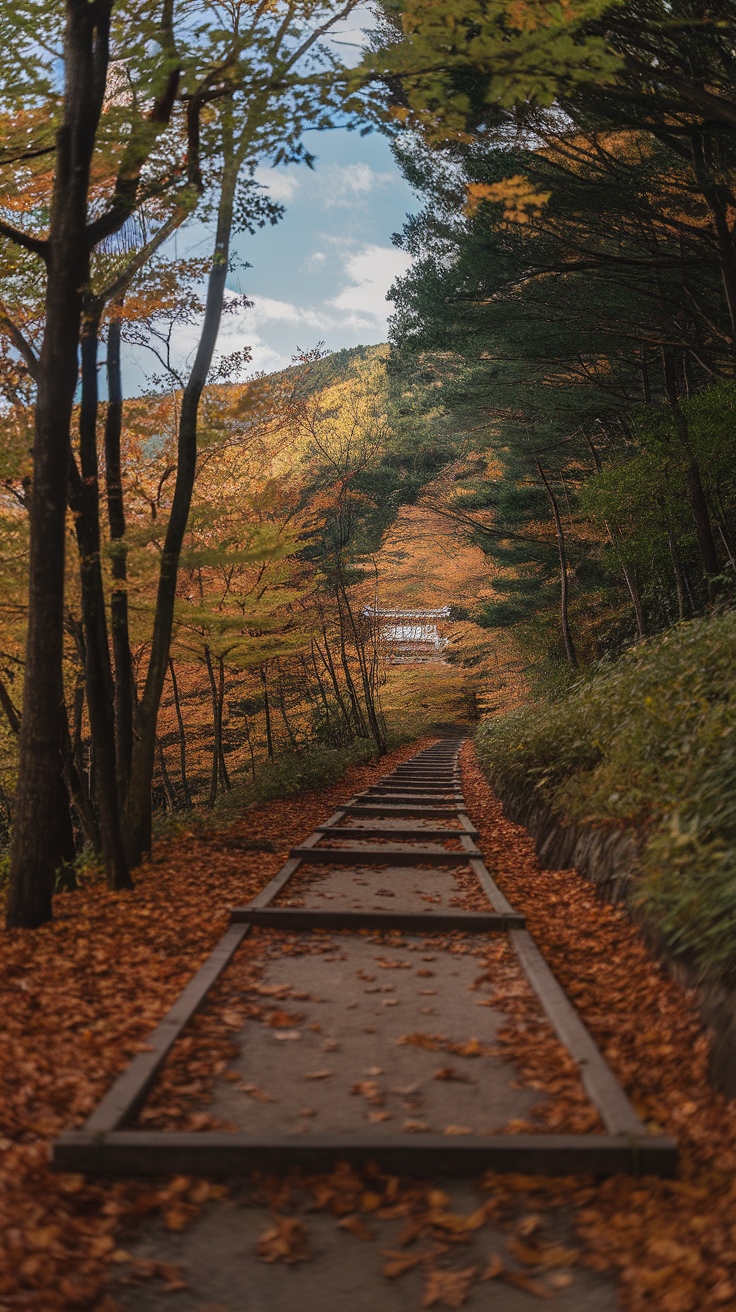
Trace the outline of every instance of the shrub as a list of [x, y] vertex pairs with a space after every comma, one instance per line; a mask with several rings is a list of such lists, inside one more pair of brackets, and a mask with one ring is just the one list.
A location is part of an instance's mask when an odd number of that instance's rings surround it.
[[645, 831], [641, 871], [633, 896], [657, 922], [673, 950], [693, 954], [702, 972], [736, 969], [736, 612], [685, 623], [626, 652], [615, 664], [599, 666], [576, 681], [568, 695], [553, 703], [538, 702], [482, 725], [476, 738], [480, 761], [491, 782], [533, 787], [564, 819]]

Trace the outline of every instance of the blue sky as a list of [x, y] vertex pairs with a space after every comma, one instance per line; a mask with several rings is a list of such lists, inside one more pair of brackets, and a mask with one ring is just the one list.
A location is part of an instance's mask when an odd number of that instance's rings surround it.
[[[227, 281], [232, 294], [246, 293], [254, 308], [225, 315], [218, 341], [218, 355], [227, 355], [248, 345], [253, 356], [247, 372], [272, 372], [289, 364], [298, 350], [312, 347], [322, 340], [329, 350], [386, 341], [386, 321], [393, 308], [384, 298], [393, 280], [409, 266], [408, 257], [391, 244], [391, 235], [402, 228], [406, 214], [417, 208], [416, 199], [397, 168], [386, 139], [376, 132], [363, 138], [356, 132], [341, 129], [305, 134], [305, 143], [316, 157], [315, 166], [261, 167], [255, 176], [287, 210], [280, 224], [234, 238], [233, 253], [251, 268], [236, 268]], [[159, 367], [139, 351], [128, 349], [125, 371], [126, 394], [147, 390], [145, 378], [136, 360], [150, 373]], [[205, 254], [211, 247], [212, 235], [196, 224], [177, 235], [177, 254]], [[176, 331], [174, 357], [182, 365], [197, 346], [198, 325]]]
[[[329, 350], [385, 341], [392, 305], [384, 299], [391, 284], [410, 265], [408, 257], [390, 243], [392, 234], [402, 228], [407, 213], [415, 211], [419, 205], [395, 164], [387, 139], [375, 132], [361, 138], [359, 131], [335, 130], [304, 133], [304, 143], [316, 158], [313, 171], [303, 165], [258, 169], [255, 176], [287, 210], [280, 224], [234, 238], [232, 253], [251, 268], [236, 268], [227, 282], [232, 294], [245, 293], [253, 303], [253, 309], [225, 314], [218, 341], [218, 356], [251, 347], [252, 359], [247, 372], [272, 372], [289, 364], [299, 349], [307, 349], [322, 341]], [[375, 24], [369, 4], [360, 5], [330, 40], [340, 46], [339, 55], [349, 64], [359, 61], [365, 31]], [[159, 368], [147, 353], [128, 349], [124, 373], [126, 394], [147, 390], [147, 382], [138, 360], [150, 374]], [[206, 255], [211, 250], [212, 236], [196, 220], [171, 243], [178, 254]], [[177, 331], [173, 341], [175, 362], [183, 366], [196, 348], [199, 324]]]

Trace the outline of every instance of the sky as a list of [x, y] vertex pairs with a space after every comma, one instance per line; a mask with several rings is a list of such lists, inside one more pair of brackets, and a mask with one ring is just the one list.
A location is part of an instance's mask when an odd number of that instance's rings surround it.
[[[273, 372], [291, 363], [292, 356], [321, 342], [330, 350], [385, 341], [392, 305], [384, 298], [393, 281], [409, 267], [409, 258], [391, 243], [391, 235], [402, 228], [407, 213], [417, 210], [419, 204], [397, 168], [386, 139], [377, 133], [362, 137], [356, 132], [339, 129], [305, 133], [305, 144], [316, 157], [313, 171], [302, 165], [258, 168], [256, 177], [287, 210], [282, 220], [275, 226], [236, 236], [233, 242], [234, 265], [249, 264], [250, 268], [236, 267], [227, 280], [231, 295], [246, 294], [254, 307], [225, 315], [218, 342], [218, 355], [226, 355], [249, 346], [253, 355], [246, 372]], [[129, 350], [125, 370], [125, 390], [128, 395], [146, 390], [145, 373], [161, 372], [154, 360]], [[211, 248], [211, 235], [198, 225], [177, 235], [176, 254], [204, 254]], [[175, 357], [182, 364], [196, 347], [198, 325], [177, 331]]]

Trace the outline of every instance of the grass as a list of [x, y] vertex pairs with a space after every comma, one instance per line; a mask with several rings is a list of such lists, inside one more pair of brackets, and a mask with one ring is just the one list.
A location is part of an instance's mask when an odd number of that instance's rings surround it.
[[645, 839], [641, 868], [632, 896], [659, 928], [672, 950], [694, 959], [702, 974], [736, 972], [736, 612], [687, 622], [626, 652], [615, 664], [595, 667], [554, 702], [537, 702], [483, 724], [475, 741], [482, 766], [491, 783], [532, 788], [566, 820], [644, 831]]

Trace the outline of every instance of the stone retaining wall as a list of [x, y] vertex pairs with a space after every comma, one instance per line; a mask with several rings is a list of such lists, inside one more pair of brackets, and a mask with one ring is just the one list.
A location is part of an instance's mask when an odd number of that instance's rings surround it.
[[700, 1013], [710, 1042], [709, 1071], [713, 1087], [730, 1097], [736, 1097], [736, 986], [728, 981], [716, 979], [703, 984], [698, 979], [691, 963], [681, 957], [674, 957], [656, 929], [631, 902], [628, 891], [636, 873], [642, 845], [642, 836], [611, 828], [594, 828], [581, 824], [566, 824], [530, 790], [493, 786], [507, 818], [525, 827], [534, 839], [537, 858], [544, 868], [553, 870], [574, 868], [593, 883], [602, 898], [613, 905], [623, 904], [644, 934], [651, 948], [678, 982], [686, 988], [698, 988]]

